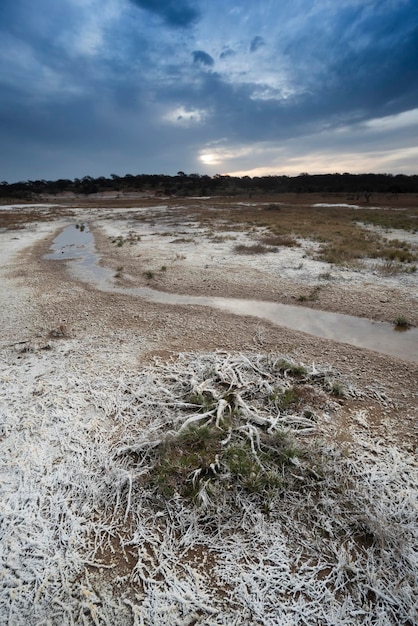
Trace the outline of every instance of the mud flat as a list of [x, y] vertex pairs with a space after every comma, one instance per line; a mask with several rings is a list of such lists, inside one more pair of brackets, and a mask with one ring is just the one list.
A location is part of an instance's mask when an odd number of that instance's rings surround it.
[[[299, 311], [338, 313], [386, 325], [397, 342], [408, 340], [408, 350], [415, 351], [417, 316], [417, 277], [412, 261], [394, 265], [376, 257], [343, 264], [325, 262], [317, 240], [297, 231], [270, 246], [274, 217], [285, 225], [287, 208], [264, 210], [265, 203], [229, 204], [212, 200], [182, 202], [178, 199], [127, 207], [51, 205], [8, 208], [1, 232], [1, 315], [0, 433], [3, 515], [0, 608], [1, 622], [13, 624], [235, 624], [418, 624], [416, 609], [417, 363], [405, 354], [395, 356], [284, 326], [246, 309], [239, 314], [203, 304], [198, 298], [257, 301], [293, 306]], [[402, 241], [414, 255], [418, 236], [411, 229], [373, 224], [370, 236]], [[396, 319], [412, 326], [403, 333], [392, 331]], [[359, 229], [370, 232], [355, 208]], [[64, 230], [71, 238], [56, 241]], [[54, 251], [62, 260], [47, 258]]]

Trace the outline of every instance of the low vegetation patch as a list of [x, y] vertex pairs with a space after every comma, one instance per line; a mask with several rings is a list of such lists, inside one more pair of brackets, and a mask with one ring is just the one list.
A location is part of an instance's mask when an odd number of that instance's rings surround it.
[[324, 272], [318, 275], [318, 278], [322, 280], [326, 280], [328, 281], [333, 280], [334, 277], [331, 272], [327, 271], [328, 272]]
[[217, 509], [243, 506], [246, 496], [258, 503], [262, 510], [288, 490], [297, 490], [322, 472], [312, 450], [301, 444], [297, 437], [315, 430], [316, 411], [333, 404], [332, 395], [342, 397], [350, 393], [338, 386], [331, 375], [282, 358], [258, 360], [257, 365], [242, 356], [227, 369], [222, 367], [207, 368], [201, 381], [193, 379], [188, 382], [175, 403], [177, 427], [168, 429], [155, 439], [134, 445], [136, 463], [143, 468], [141, 484], [165, 498], [179, 497], [195, 505]]
[[270, 234], [272, 235], [265, 235], [260, 238], [260, 243], [265, 245], [277, 247], [300, 247], [300, 243], [298, 242], [296, 238], [290, 235]]
[[395, 328], [399, 330], [405, 330], [411, 327], [411, 325], [407, 318], [405, 318], [405, 317], [401, 315], [395, 318], [394, 322]]
[[260, 243], [256, 244], [238, 244], [234, 246], [235, 253], [245, 255], [250, 255], [265, 254], [271, 252], [275, 252], [276, 250], [270, 246], [264, 245]]
[[150, 485], [156, 485], [164, 496], [172, 497], [177, 493], [183, 497], [204, 506], [215, 505], [219, 496], [232, 491], [235, 500], [239, 492], [245, 492], [259, 496], [261, 502], [269, 501], [280, 489], [285, 489], [290, 477], [286, 474], [286, 467], [295, 463], [299, 453], [290, 435], [280, 428], [270, 432], [229, 416], [216, 423], [216, 421], [200, 425], [190, 424], [174, 435], [167, 436], [153, 451], [154, 466], [150, 476]]
[[[329, 368], [302, 364], [280, 354], [187, 353], [175, 359], [121, 371], [118, 360], [104, 369], [102, 361], [80, 359], [80, 352], [69, 351], [62, 370], [62, 356], [52, 348], [47, 358], [58, 365], [46, 377], [28, 385], [27, 371], [13, 363], [5, 371], [1, 380], [8, 403], [2, 406], [0, 440], [5, 480], [2, 495], [4, 513], [0, 567], [4, 574], [0, 591], [0, 622], [6, 624], [134, 624], [295, 624], [330, 626], [416, 625], [416, 575], [416, 460], [412, 452], [375, 438], [368, 422], [367, 399], [385, 398], [371, 386], [361, 393]], [[345, 403], [350, 439], [342, 442], [324, 434]], [[31, 363], [45, 357], [37, 351], [15, 356]], [[336, 393], [336, 382], [344, 387], [344, 397]]]
[[[407, 268], [418, 261], [417, 249], [411, 244], [394, 240], [388, 240], [364, 227], [365, 223], [417, 232], [418, 216], [417, 209], [411, 208], [401, 211], [391, 208], [373, 209], [361, 208], [361, 216], [356, 208], [333, 206], [313, 206], [309, 204], [297, 203], [288, 204], [284, 202], [276, 209], [258, 205], [233, 207], [229, 205], [223, 213], [227, 218], [223, 227], [235, 230], [243, 229], [248, 231], [262, 227], [268, 230], [267, 234], [259, 240], [260, 246], [298, 246], [298, 238], [313, 240], [320, 244], [320, 248], [315, 254], [316, 258], [326, 262], [341, 265], [355, 264], [363, 259], [380, 259], [399, 262]], [[194, 212], [194, 218], [211, 223], [214, 214], [203, 208]], [[236, 249], [236, 253], [251, 254], [251, 250], [242, 250]], [[270, 250], [254, 249], [253, 254], [264, 253]]]
[[130, 231], [127, 236], [120, 235], [112, 239], [112, 243], [118, 246], [118, 247], [122, 247], [125, 243], [132, 245], [133, 245], [138, 242], [141, 241], [141, 236], [137, 234], [133, 231]]
[[316, 285], [318, 286], [313, 287], [310, 292], [306, 294], [302, 294], [297, 297], [297, 301], [302, 302], [314, 302], [318, 300], [321, 289], [321, 285]]
[[[31, 209], [29, 205], [27, 209], [18, 209], [14, 210], [8, 209], [2, 209], [0, 204], [0, 228], [7, 230], [23, 229], [27, 224], [35, 222], [50, 221], [55, 217], [52, 211], [43, 211]], [[67, 214], [71, 214], [69, 210]]]
[[390, 240], [383, 239], [377, 235], [368, 233], [360, 230], [354, 230], [350, 237], [346, 238], [335, 236], [322, 244], [318, 254], [318, 258], [329, 263], [340, 264], [349, 264], [358, 260], [367, 258], [378, 259], [382, 259], [388, 262], [404, 264], [406, 265], [418, 260], [418, 253], [408, 243], [395, 240]]
[[191, 237], [179, 237], [169, 242], [172, 243], [178, 244], [185, 243], [190, 243], [194, 242], [194, 239]]

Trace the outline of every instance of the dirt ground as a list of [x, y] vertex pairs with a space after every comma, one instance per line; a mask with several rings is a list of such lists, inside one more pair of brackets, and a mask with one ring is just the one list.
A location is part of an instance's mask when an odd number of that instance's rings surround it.
[[[331, 415], [324, 414], [318, 426], [320, 435], [343, 447], [363, 433], [387, 447], [394, 446], [410, 454], [416, 453], [418, 440], [418, 363], [284, 328], [257, 317], [234, 315], [204, 306], [155, 303], [122, 290], [149, 286], [162, 292], [265, 300], [341, 313], [392, 323], [400, 315], [413, 327], [418, 326], [418, 272], [381, 273], [378, 259], [343, 265], [330, 264], [318, 258], [319, 241], [295, 234], [297, 243], [253, 254], [237, 253], [237, 246], [253, 246], [268, 232], [269, 224], [253, 217], [271, 203], [283, 201], [277, 198], [191, 199], [138, 198], [44, 199], [42, 204], [0, 206], [0, 330], [1, 361], [4, 372], [0, 389], [0, 416], [10, 408], [30, 418], [33, 402], [45, 409], [53, 396], [47, 394], [49, 376], [54, 378], [57, 396], [70, 380], [103, 381], [103, 386], [124, 377], [134, 376], [156, 360], [167, 363], [179, 352], [204, 353], [212, 352], [281, 354], [299, 363], [332, 368], [342, 380], [365, 392], [366, 400], [346, 396], [336, 400], [340, 408]], [[104, 291], [92, 282], [86, 282], [71, 270], [72, 261], [45, 260], [55, 237], [68, 225], [84, 226], [93, 234], [100, 265], [111, 270], [118, 291]], [[410, 249], [418, 252], [418, 232], [364, 225], [370, 232], [409, 243]], [[304, 198], [305, 205], [338, 202], [330, 197]], [[118, 569], [120, 576], [132, 568], [124, 562]], [[418, 199], [408, 198], [406, 207], [417, 207]], [[240, 207], [244, 213], [241, 223], [235, 216]], [[7, 446], [7, 427], [0, 439]], [[185, 620], [171, 623], [210, 623]], [[228, 219], [232, 205], [235, 218]], [[363, 206], [357, 208], [359, 223]], [[249, 618], [246, 623], [263, 623]]]
[[[283, 328], [257, 318], [236, 316], [204, 307], [157, 304], [123, 294], [105, 293], [71, 276], [66, 262], [48, 261], [43, 259], [56, 235], [68, 224], [87, 223], [93, 233], [101, 264], [115, 271], [115, 283], [121, 287], [150, 286], [158, 290], [181, 294], [218, 296], [276, 301], [390, 322], [401, 314], [414, 326], [418, 325], [418, 274], [381, 276], [368, 267], [339, 267], [311, 259], [314, 241], [300, 240], [300, 247], [283, 249], [268, 254], [242, 255], [234, 253], [236, 242], [251, 243], [262, 228], [228, 223], [228, 201], [192, 200], [141, 201], [128, 208], [113, 208], [114, 199], [108, 199], [98, 206], [63, 205], [16, 209], [21, 212], [37, 210], [39, 221], [31, 221], [23, 228], [1, 232], [3, 261], [2, 346], [44, 340], [62, 324], [66, 338], [76, 339], [80, 346], [94, 342], [96, 357], [100, 362], [102, 349], [113, 344], [116, 350], [125, 354], [132, 368], [132, 354], [136, 368], [156, 354], [166, 356], [183, 351], [227, 350], [232, 351], [255, 350], [284, 353], [299, 361], [330, 364], [363, 388], [372, 382], [381, 385], [393, 402], [393, 407], [373, 420], [373, 426], [383, 435], [392, 437], [408, 446], [416, 445], [415, 419], [417, 407], [418, 364]], [[234, 201], [233, 206], [258, 208], [257, 200]], [[412, 241], [418, 250], [418, 233]], [[403, 231], [395, 231], [397, 238], [402, 238]], [[314, 299], [308, 296], [318, 286]]]

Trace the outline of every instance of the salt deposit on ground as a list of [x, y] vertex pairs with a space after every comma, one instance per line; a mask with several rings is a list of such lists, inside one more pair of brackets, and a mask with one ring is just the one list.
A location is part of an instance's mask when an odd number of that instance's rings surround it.
[[[215, 510], [188, 504], [175, 497], [164, 503], [140, 483], [147, 470], [139, 452], [144, 444], [194, 413], [183, 409], [184, 393], [204, 383], [208, 371], [219, 372], [243, 394], [261, 383], [279, 384], [271, 364], [260, 356], [186, 355], [173, 365], [148, 367], [139, 373], [120, 373], [110, 364], [106, 372], [98, 371], [92, 358], [80, 360], [79, 348], [71, 341], [58, 347], [41, 346], [8, 356], [10, 364], [2, 374], [1, 441], [3, 508], [1, 620], [10, 624], [60, 623], [113, 624], [229, 624], [244, 620], [248, 624], [303, 623], [342, 624], [384, 624], [415, 623], [416, 551], [417, 532], [415, 503], [417, 478], [415, 459], [399, 449], [383, 447], [365, 434], [356, 434], [342, 457], [337, 447], [315, 439], [317, 462], [312, 476], [271, 503], [267, 517], [253, 497], [238, 492], [240, 509], [218, 500]], [[252, 404], [253, 419], [262, 419], [262, 412]], [[318, 417], [304, 421], [316, 429]]]
[[[249, 245], [259, 236], [265, 234], [265, 229], [255, 228], [250, 232], [239, 230], [223, 230], [221, 223], [211, 229], [200, 227], [199, 223], [181, 221], [176, 223], [175, 212], [166, 213], [166, 207], [158, 207], [147, 212], [148, 218], [146, 222], [136, 220], [136, 210], [125, 216], [123, 220], [96, 220], [95, 227], [103, 229], [110, 239], [119, 237], [128, 238], [130, 233], [141, 238], [136, 242], [131, 241], [127, 249], [130, 256], [141, 257], [143, 262], [149, 261], [148, 269], [158, 271], [161, 266], [173, 264], [187, 266], [187, 272], [196, 272], [203, 276], [202, 269], [220, 271], [224, 268], [233, 274], [235, 283], [239, 282], [243, 266], [246, 272], [252, 272], [258, 289], [262, 286], [267, 290], [269, 281], [274, 300], [274, 283], [280, 280], [296, 281], [300, 284], [331, 283], [340, 285], [378, 289], [402, 288], [407, 294], [412, 289], [418, 289], [418, 273], [381, 274], [378, 260], [365, 260], [355, 266], [332, 265], [314, 258], [320, 247], [320, 243], [310, 240], [297, 238], [298, 246], [277, 248], [265, 254], [237, 255], [235, 248], [238, 244]], [[406, 233], [402, 231], [394, 231], [393, 238], [398, 238], [418, 246], [418, 233]], [[227, 280], [226, 276], [220, 276], [219, 281]], [[247, 275], [244, 280], [250, 280]]]
[[[120, 294], [105, 294], [72, 279], [62, 262], [42, 260], [55, 234], [66, 225], [86, 221], [94, 231], [103, 263], [115, 270], [122, 265], [120, 284], [139, 285], [154, 279], [156, 287], [200, 293], [213, 287], [228, 296], [230, 287], [249, 298], [278, 289], [275, 274], [297, 295], [328, 270], [346, 301], [355, 288], [364, 290], [363, 298], [353, 298], [352, 311], [373, 313], [374, 293], [385, 299], [385, 315], [403, 299], [408, 304], [415, 276], [402, 277], [396, 285], [364, 268], [358, 272], [326, 266], [308, 257], [312, 243], [300, 240], [301, 247], [249, 258], [234, 254], [233, 245], [251, 240], [243, 231], [213, 230], [161, 208], [140, 211], [146, 222], [137, 221], [137, 210], [71, 209], [72, 214], [0, 234], [0, 352], [0, 486], [2, 499], [0, 557], [0, 622], [11, 626], [84, 624], [89, 625], [294, 625], [415, 626], [418, 622], [416, 603], [417, 559], [416, 365], [395, 359], [215, 311], [148, 303]], [[158, 470], [156, 450], [168, 431], [176, 432], [187, 423], [215, 422], [236, 406], [240, 408], [236, 430], [262, 464], [259, 444], [267, 430], [284, 429], [302, 451], [290, 457], [287, 488], [270, 494], [267, 500], [232, 484], [211, 503], [203, 491], [198, 506], [176, 493], [163, 498], [151, 479]], [[288, 410], [275, 399], [293, 386], [301, 399]], [[191, 394], [208, 398], [212, 402], [203, 418], [202, 407], [191, 402]], [[292, 369], [302, 361], [305, 369], [298, 375]], [[143, 275], [147, 268], [157, 275], [150, 280]], [[237, 239], [215, 240], [220, 234]], [[124, 244], [111, 243], [122, 235]]]

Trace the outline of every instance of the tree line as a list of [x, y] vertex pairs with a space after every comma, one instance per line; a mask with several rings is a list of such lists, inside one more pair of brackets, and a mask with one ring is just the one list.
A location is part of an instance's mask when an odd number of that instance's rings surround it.
[[372, 193], [387, 193], [391, 194], [418, 193], [418, 175], [364, 174], [343, 173], [311, 175], [306, 173], [295, 176], [276, 175], [256, 177], [243, 176], [239, 177], [218, 174], [211, 176], [179, 171], [176, 175], [150, 174], [127, 175], [121, 176], [112, 173], [109, 178], [102, 176], [95, 178], [88, 175], [82, 178], [50, 180], [32, 180], [10, 183], [3, 181], [0, 185], [0, 197], [23, 199], [27, 200], [44, 195], [57, 196], [64, 193], [82, 194], [86, 196], [111, 191], [123, 194], [129, 192], [149, 192], [158, 195], [190, 196], [256, 194], [305, 193], [329, 193], [346, 194], [354, 199], [368, 201]]

